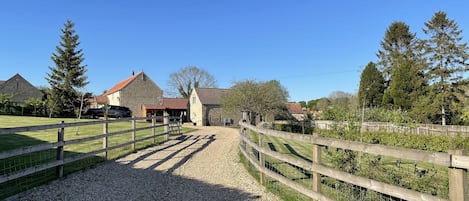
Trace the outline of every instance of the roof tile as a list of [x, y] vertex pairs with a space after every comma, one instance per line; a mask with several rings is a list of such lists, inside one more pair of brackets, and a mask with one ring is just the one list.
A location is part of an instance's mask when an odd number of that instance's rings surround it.
[[105, 93], [104, 92], [103, 96], [106, 96], [114, 93], [121, 90], [134, 80], [137, 77], [144, 72], [140, 72], [140, 73], [133, 75], [125, 80], [122, 81], [117, 84]]

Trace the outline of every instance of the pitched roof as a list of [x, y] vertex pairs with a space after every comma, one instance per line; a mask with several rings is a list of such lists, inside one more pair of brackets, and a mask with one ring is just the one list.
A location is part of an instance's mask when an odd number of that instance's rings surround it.
[[202, 104], [207, 105], [220, 105], [222, 96], [226, 95], [229, 91], [229, 89], [209, 88], [197, 88], [196, 91]]
[[292, 102], [288, 102], [290, 103], [287, 103], [288, 110], [290, 114], [303, 114], [303, 110], [300, 103]]
[[143, 106], [147, 109], [173, 109], [184, 110], [188, 108], [188, 99], [180, 98], [163, 98], [163, 104], [161, 105], [145, 105]]
[[7, 81], [0, 80], [0, 85], [1, 85]]
[[88, 99], [89, 104], [90, 103], [103, 104], [108, 104], [109, 102], [108, 97], [104, 95], [100, 96], [96, 96], [92, 98]]
[[0, 93], [12, 95], [13, 101], [18, 102], [23, 102], [29, 98], [33, 97], [36, 98], [42, 98], [43, 94], [42, 92], [30, 83], [24, 78], [19, 74], [17, 72], [17, 74], [13, 76], [7, 80], [0, 83]]
[[114, 93], [121, 90], [134, 80], [137, 77], [144, 72], [140, 72], [140, 73], [132, 75], [132, 76], [118, 83], [105, 93], [104, 92], [103, 96], [106, 96]]

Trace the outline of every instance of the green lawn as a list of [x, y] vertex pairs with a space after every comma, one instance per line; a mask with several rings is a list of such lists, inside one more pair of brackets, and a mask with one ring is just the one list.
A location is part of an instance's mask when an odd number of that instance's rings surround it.
[[[39, 131], [6, 134], [0, 135], [0, 152], [7, 150], [50, 142], [57, 142], [57, 129], [51, 129]], [[0, 160], [0, 175], [13, 173], [19, 170], [27, 168], [44, 163], [56, 160], [57, 149], [50, 149], [20, 156]], [[4, 198], [56, 178], [55, 169], [51, 169], [43, 171], [8, 182], [0, 184], [0, 199]], [[63, 120], [65, 123], [69, 123], [89, 121], [98, 121], [89, 119], [61, 119], [36, 117], [8, 116], [0, 115], [0, 127], [4, 128], [11, 127], [19, 127], [36, 125], [57, 124]], [[65, 128], [64, 141], [99, 135], [103, 134], [103, 124], [74, 127]], [[65, 146], [64, 149], [65, 158], [73, 156], [82, 153], [87, 153], [103, 148], [103, 139], [96, 140]], [[64, 173], [67, 174], [86, 168], [92, 167], [105, 160], [102, 153], [95, 156], [68, 164], [64, 166]], [[108, 139], [109, 147], [121, 144], [132, 140], [132, 133], [126, 133], [121, 135], [111, 136]], [[108, 159], [114, 159], [128, 154], [132, 152], [132, 146], [128, 145], [108, 152]], [[132, 121], [124, 121], [109, 124], [109, 133], [113, 132], [132, 129]], [[163, 142], [163, 136], [143, 141], [136, 144], [136, 149], [140, 149]], [[151, 129], [136, 132], [136, 139], [142, 139], [152, 135], [152, 129]], [[145, 122], [137, 122], [135, 127], [139, 128], [151, 126], [151, 123]], [[156, 135], [164, 132], [163, 126], [156, 129]], [[194, 129], [183, 128], [183, 133], [191, 132]]]

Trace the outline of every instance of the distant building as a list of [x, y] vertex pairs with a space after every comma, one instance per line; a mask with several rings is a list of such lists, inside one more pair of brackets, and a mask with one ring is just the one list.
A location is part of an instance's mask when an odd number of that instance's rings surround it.
[[44, 95], [42, 92], [31, 84], [19, 74], [17, 74], [5, 81], [0, 81], [0, 94], [3, 94], [11, 96], [13, 101], [17, 103], [23, 103], [27, 100], [31, 98], [35, 98], [42, 99]]
[[229, 89], [209, 88], [197, 88], [192, 90], [189, 99], [189, 117], [191, 121], [197, 125], [206, 126], [216, 126], [237, 125], [241, 117], [241, 112], [238, 114], [225, 114], [222, 109], [221, 104], [221, 98], [229, 92]]
[[162, 104], [145, 104], [143, 107], [145, 113], [146, 118], [152, 116], [150, 115], [163, 116], [165, 110], [169, 115], [171, 117], [178, 117], [182, 118], [183, 123], [184, 122], [188, 121], [187, 117], [188, 111], [188, 99], [180, 98], [163, 98], [163, 100]]
[[291, 114], [296, 120], [300, 121], [304, 121], [306, 118], [306, 113], [303, 109], [300, 103], [294, 102], [289, 102], [288, 104], [287, 102], [287, 107], [289, 114]]
[[143, 72], [141, 72], [137, 74], [132, 73], [132, 76], [118, 83], [102, 95], [88, 100], [93, 107], [98, 107], [107, 104], [111, 105], [124, 106], [129, 108], [132, 112], [133, 116], [140, 117], [146, 117], [146, 112], [143, 105], [161, 105], [163, 100], [162, 99], [163, 91]]

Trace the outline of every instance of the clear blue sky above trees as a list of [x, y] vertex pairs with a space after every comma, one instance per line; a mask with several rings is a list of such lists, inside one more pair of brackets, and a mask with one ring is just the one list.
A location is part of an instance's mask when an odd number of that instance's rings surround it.
[[0, 7], [0, 81], [19, 73], [36, 86], [47, 86], [46, 75], [53, 63], [50, 58], [60, 40], [60, 30], [68, 18], [73, 21], [83, 49], [90, 84], [84, 90], [99, 94], [131, 75], [132, 71], [145, 71], [160, 87], [165, 88], [170, 74], [190, 64], [204, 69], [216, 77], [220, 87], [229, 88], [233, 82], [248, 79], [263, 81], [277, 79], [289, 92], [291, 101], [309, 100], [324, 97], [337, 90], [353, 93], [357, 93], [361, 70], [371, 61], [377, 61], [376, 52], [387, 28], [393, 21], [402, 21], [408, 24], [412, 32], [416, 32], [419, 38], [427, 37], [421, 32], [424, 25], [439, 10], [445, 11], [450, 19], [454, 19], [462, 30], [463, 41], [469, 41], [469, 15], [467, 11], [469, 2], [465, 1], [356, 1], [254, 1], [247, 0], [232, 1], [64, 1], [6, 0]]

